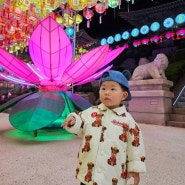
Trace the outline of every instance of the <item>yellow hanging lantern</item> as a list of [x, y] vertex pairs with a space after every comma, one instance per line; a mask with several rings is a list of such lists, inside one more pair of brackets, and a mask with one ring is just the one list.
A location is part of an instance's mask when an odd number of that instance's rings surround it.
[[87, 6], [88, 2], [88, 0], [68, 0], [68, 3], [72, 9], [78, 11], [82, 10]]
[[70, 27], [74, 24], [74, 20], [73, 17], [66, 13], [64, 13], [63, 18], [63, 25], [66, 27]]
[[77, 27], [76, 30], [78, 33], [79, 29], [79, 24], [83, 21], [83, 17], [79, 14], [77, 14], [76, 17], [76, 23]]
[[57, 21], [60, 25], [61, 24], [63, 23], [63, 19], [61, 15], [60, 17], [57, 17], [56, 19], [56, 23]]

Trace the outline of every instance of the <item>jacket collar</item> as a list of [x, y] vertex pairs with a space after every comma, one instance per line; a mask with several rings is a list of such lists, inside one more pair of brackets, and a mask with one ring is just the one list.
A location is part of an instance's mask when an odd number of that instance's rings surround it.
[[126, 113], [127, 111], [125, 105], [123, 105], [119, 107], [114, 109], [110, 109], [107, 107], [102, 103], [98, 105], [98, 110], [99, 108], [101, 112], [102, 111], [112, 110], [112, 112], [118, 115], [122, 115]]

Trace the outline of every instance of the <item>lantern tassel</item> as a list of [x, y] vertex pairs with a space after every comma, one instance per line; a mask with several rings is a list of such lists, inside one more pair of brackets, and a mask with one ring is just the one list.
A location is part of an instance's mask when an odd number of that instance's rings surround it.
[[90, 20], [87, 20], [87, 28], [90, 28]]
[[77, 33], [79, 30], [79, 24], [77, 24], [76, 29]]
[[99, 24], [102, 24], [102, 15], [100, 15], [99, 20]]

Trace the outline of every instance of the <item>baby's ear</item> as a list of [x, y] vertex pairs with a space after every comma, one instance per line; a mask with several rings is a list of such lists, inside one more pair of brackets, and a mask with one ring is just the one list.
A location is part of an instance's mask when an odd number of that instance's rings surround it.
[[123, 102], [128, 96], [128, 92], [127, 91], [123, 91], [122, 100]]

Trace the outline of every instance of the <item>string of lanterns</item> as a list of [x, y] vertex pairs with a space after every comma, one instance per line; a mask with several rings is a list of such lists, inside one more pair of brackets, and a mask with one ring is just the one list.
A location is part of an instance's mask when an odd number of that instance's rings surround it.
[[[138, 28], [134, 28], [130, 31], [124, 31], [122, 34], [118, 33], [113, 36], [109, 36], [106, 38], [102, 38], [100, 41], [100, 45], [108, 44], [112, 44], [115, 42], [119, 42], [122, 40], [127, 41], [130, 37], [137, 38], [140, 34], [142, 35], [146, 35], [150, 32], [149, 31], [155, 32], [154, 33], [160, 30], [161, 26], [162, 25], [158, 22], [153, 22], [150, 26], [150, 27], [147, 25], [143, 25], [140, 29]], [[157, 43], [161, 41], [164, 37], [168, 39], [173, 37], [174, 39], [181, 39], [185, 37], [185, 29], [183, 28], [181, 28], [175, 32], [171, 31], [169, 31], [164, 35], [166, 36], [160, 35], [156, 35], [149, 39], [150, 38], [145, 38], [141, 40], [136, 40], [133, 42], [133, 46], [136, 47], [142, 44], [148, 44], [149, 42], [149, 41]], [[185, 13], [180, 13], [182, 14], [178, 14], [174, 19], [170, 17], [164, 19], [163, 23], [163, 27], [167, 29], [169, 29], [173, 27], [175, 23], [182, 26], [185, 22]]]
[[[44, 18], [49, 15], [56, 19], [57, 22], [66, 28], [66, 33], [71, 37], [75, 37], [75, 32], [79, 30], [79, 26], [84, 17], [87, 21], [87, 27], [90, 27], [90, 22], [93, 17], [95, 12], [100, 15], [99, 22], [101, 25], [102, 21], [102, 15], [106, 13], [106, 9], [120, 7], [121, 3], [121, 0], [99, 0], [101, 1], [93, 0], [0, 0], [0, 47], [12, 53], [16, 53], [19, 51], [23, 52], [27, 47], [30, 36], [33, 31], [40, 21]], [[58, 8], [60, 9], [60, 13], [55, 14], [54, 10]], [[130, 3], [134, 4], [134, 0], [124, 0]], [[81, 14], [78, 12], [82, 12]]]

